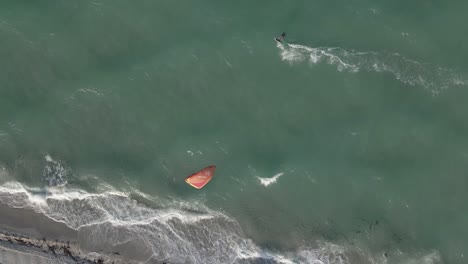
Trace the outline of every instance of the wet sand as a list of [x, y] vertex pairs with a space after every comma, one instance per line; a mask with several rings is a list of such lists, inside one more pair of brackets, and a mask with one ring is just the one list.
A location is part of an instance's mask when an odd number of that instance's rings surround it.
[[0, 203], [0, 264], [20, 263], [81, 263], [85, 264], [90, 263], [130, 263], [121, 258], [118, 252], [110, 256], [94, 252], [83, 252], [78, 242], [78, 231], [72, 229], [62, 223], [50, 219], [43, 215], [28, 209], [11, 208]]

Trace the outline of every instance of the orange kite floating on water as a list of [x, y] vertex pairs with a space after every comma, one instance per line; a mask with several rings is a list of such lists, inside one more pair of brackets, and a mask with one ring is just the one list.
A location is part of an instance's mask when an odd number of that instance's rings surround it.
[[217, 166], [211, 165], [189, 176], [185, 179], [186, 183], [187, 183], [193, 187], [199, 189], [203, 188], [211, 179], [213, 177], [216, 167]]

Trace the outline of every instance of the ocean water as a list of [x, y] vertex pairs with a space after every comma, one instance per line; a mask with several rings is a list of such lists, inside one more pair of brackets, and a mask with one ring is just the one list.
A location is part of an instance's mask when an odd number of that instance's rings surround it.
[[[82, 249], [116, 251], [137, 261], [180, 263], [363, 263], [467, 263], [468, 253], [468, 106], [468, 58], [466, 19], [468, 1], [319, 1], [192, 1], [54, 0], [38, 2], [5, 0], [0, 3], [0, 202], [15, 207], [27, 207], [78, 230]], [[184, 183], [184, 177], [214, 163], [218, 168], [212, 181], [200, 191]], [[277, 43], [273, 37], [287, 31], [286, 43]]]

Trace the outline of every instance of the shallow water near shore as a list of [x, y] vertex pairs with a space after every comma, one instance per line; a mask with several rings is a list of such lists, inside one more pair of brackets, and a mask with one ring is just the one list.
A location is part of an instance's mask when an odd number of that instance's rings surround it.
[[[412, 3], [401, 1], [273, 1], [223, 3], [214, 1], [81, 1], [56, 0], [45, 3], [30, 3], [26, 1], [4, 1], [0, 6], [0, 201], [9, 210], [0, 215], [0, 231], [35, 238], [71, 240], [86, 254], [117, 255], [126, 261], [154, 263], [450, 263], [465, 263], [468, 255], [467, 201], [468, 119], [468, 92], [467, 37], [464, 20], [468, 5], [464, 1]], [[183, 178], [211, 164], [218, 166], [213, 180], [199, 191], [186, 184]], [[12, 221], [15, 210], [46, 220], [37, 223]], [[286, 43], [277, 43], [273, 38], [286, 30]], [[58, 239], [55, 233], [63, 227], [69, 234]], [[58, 224], [56, 231], [43, 227], [49, 222]]]

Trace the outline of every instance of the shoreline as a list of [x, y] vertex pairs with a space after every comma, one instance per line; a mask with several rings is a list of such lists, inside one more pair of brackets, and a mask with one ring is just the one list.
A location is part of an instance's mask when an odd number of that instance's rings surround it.
[[118, 264], [123, 263], [131, 263], [132, 261], [126, 260], [117, 252], [110, 254], [94, 252], [84, 252], [79, 244], [78, 237], [78, 231], [70, 228], [63, 223], [55, 221], [42, 214], [38, 213], [26, 208], [13, 208], [1, 203], [0, 204], [0, 263], [81, 263], [85, 264], [92, 263], [97, 263], [101, 264], [110, 263]]
[[104, 259], [100, 257], [94, 258], [83, 255], [76, 244], [68, 242], [65, 243], [57, 241], [53, 241], [45, 239], [41, 240], [24, 237], [18, 234], [8, 234], [0, 232], [0, 250], [1, 254], [0, 261], [7, 263], [14, 263], [21, 262], [19, 260], [24, 263], [50, 263], [55, 261], [59, 263], [106, 263]]

